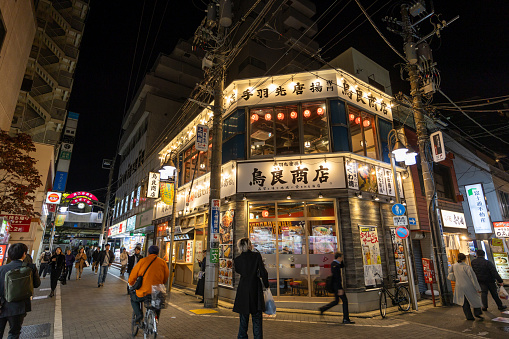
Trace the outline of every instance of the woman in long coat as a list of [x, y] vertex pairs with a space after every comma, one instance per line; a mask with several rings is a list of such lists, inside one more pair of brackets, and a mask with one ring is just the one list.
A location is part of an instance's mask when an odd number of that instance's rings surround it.
[[249, 321], [249, 315], [250, 313], [253, 321], [253, 334], [255, 339], [259, 339], [263, 338], [262, 320], [262, 312], [265, 311], [265, 305], [261, 278], [266, 289], [269, 287], [268, 274], [266, 270], [260, 252], [252, 252], [252, 245], [249, 238], [243, 238], [238, 241], [238, 248], [241, 254], [234, 259], [234, 263], [235, 271], [240, 274], [240, 279], [234, 304], [233, 311], [239, 314], [240, 320], [238, 338], [248, 338], [247, 333]]
[[451, 266], [448, 273], [454, 273], [455, 287], [453, 303], [460, 305], [463, 305], [463, 310], [467, 320], [476, 320], [472, 314], [471, 307], [474, 308], [474, 315], [479, 318], [483, 319], [481, 310], [482, 304], [480, 295], [481, 289], [473, 269], [465, 263], [466, 257], [463, 253], [459, 253], [458, 258], [458, 263]]
[[51, 285], [50, 283], [51, 291], [49, 297], [53, 297], [55, 295], [55, 291], [59, 278], [61, 277], [62, 271], [65, 267], [65, 256], [62, 252], [62, 249], [59, 247], [57, 247], [54, 254], [50, 257], [51, 275]]

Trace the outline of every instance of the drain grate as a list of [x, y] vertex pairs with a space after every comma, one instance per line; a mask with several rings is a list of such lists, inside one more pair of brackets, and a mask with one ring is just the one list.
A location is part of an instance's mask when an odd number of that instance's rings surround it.
[[22, 339], [26, 339], [45, 338], [50, 336], [51, 332], [51, 324], [49, 323], [46, 323], [42, 324], [24, 326], [22, 327], [21, 336]]

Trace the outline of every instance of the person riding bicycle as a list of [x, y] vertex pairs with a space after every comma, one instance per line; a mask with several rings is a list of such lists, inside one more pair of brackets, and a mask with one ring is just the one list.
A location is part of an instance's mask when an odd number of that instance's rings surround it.
[[138, 277], [143, 277], [143, 282], [141, 287], [131, 294], [131, 303], [133, 310], [136, 315], [136, 321], [141, 322], [143, 316], [140, 303], [151, 299], [152, 287], [154, 285], [164, 284], [168, 281], [169, 275], [169, 269], [167, 263], [162, 259], [158, 257], [159, 250], [159, 246], [151, 245], [148, 250], [149, 255], [145, 258], [140, 259], [138, 263], [133, 268], [129, 277], [129, 285], [133, 287]]

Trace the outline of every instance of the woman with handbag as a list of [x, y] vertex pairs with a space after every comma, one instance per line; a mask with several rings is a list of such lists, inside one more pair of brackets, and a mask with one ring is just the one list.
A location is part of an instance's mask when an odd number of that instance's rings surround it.
[[62, 252], [62, 249], [59, 247], [57, 247], [54, 254], [50, 257], [51, 275], [51, 292], [49, 297], [53, 297], [55, 294], [55, 290], [59, 279], [61, 278], [62, 272], [65, 267], [65, 256]]
[[81, 276], [83, 271], [83, 269], [87, 262], [87, 257], [85, 253], [84, 248], [80, 248], [78, 254], [77, 254], [75, 259], [76, 263], [75, 265], [76, 269], [76, 275], [77, 273], [76, 280], [81, 280]]
[[206, 250], [202, 252], [204, 256], [202, 261], [197, 260], [200, 268], [200, 270], [198, 275], [198, 279], [197, 286], [195, 291], [195, 295], [202, 296], [202, 301], [201, 299], [200, 303], [204, 303], [204, 291], [205, 279], [206, 259]]
[[471, 307], [473, 308], [475, 317], [479, 318], [483, 321], [481, 306], [482, 308], [481, 296], [480, 298], [481, 289], [473, 269], [465, 263], [466, 257], [464, 253], [459, 253], [458, 258], [458, 262], [449, 268], [448, 280], [455, 281], [454, 297], [453, 302], [459, 305], [463, 305], [463, 311], [467, 320], [475, 320], [475, 319], [471, 311]]
[[249, 238], [243, 238], [238, 241], [238, 249], [241, 254], [234, 259], [234, 263], [235, 271], [240, 274], [240, 278], [233, 309], [234, 312], [239, 313], [240, 322], [239, 327], [238, 338], [248, 338], [247, 333], [249, 320], [250, 313], [253, 321], [253, 334], [255, 339], [259, 339], [263, 338], [262, 320], [262, 312], [265, 311], [265, 304], [263, 292], [263, 286], [269, 289], [268, 274], [266, 270], [260, 252], [252, 252], [252, 245]]

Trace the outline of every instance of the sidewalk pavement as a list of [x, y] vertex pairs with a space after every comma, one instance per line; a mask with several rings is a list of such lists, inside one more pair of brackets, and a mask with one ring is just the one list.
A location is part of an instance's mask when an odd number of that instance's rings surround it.
[[[461, 307], [434, 307], [429, 305], [421, 306], [418, 312], [402, 313], [398, 312], [392, 313], [385, 319], [375, 315], [368, 317], [355, 317], [356, 325], [342, 325], [340, 313], [332, 312], [322, 317], [308, 312], [290, 313], [279, 310], [275, 318], [264, 318], [263, 326], [265, 338], [293, 338], [319, 337], [382, 338], [406, 337], [417, 338], [507, 338], [509, 334], [509, 325], [490, 321], [490, 319], [501, 315], [490, 299], [490, 311], [485, 313], [485, 321], [465, 321]], [[111, 268], [103, 287], [97, 288], [97, 277], [89, 268], [85, 268], [82, 280], [76, 281], [74, 272], [71, 280], [64, 286], [59, 286], [60, 306], [56, 298], [45, 298], [49, 293], [49, 277], [43, 280], [40, 288], [36, 289], [31, 311], [25, 320], [22, 338], [67, 338], [71, 339], [104, 338], [130, 338], [130, 323], [132, 312], [129, 297], [126, 293], [126, 282], [119, 274], [119, 269]], [[238, 315], [234, 313], [222, 303], [217, 309], [204, 309], [198, 298], [186, 290], [174, 288], [168, 300], [168, 307], [161, 312], [158, 338], [236, 338], [238, 329]], [[48, 323], [50, 327], [48, 333], [39, 330]]]

